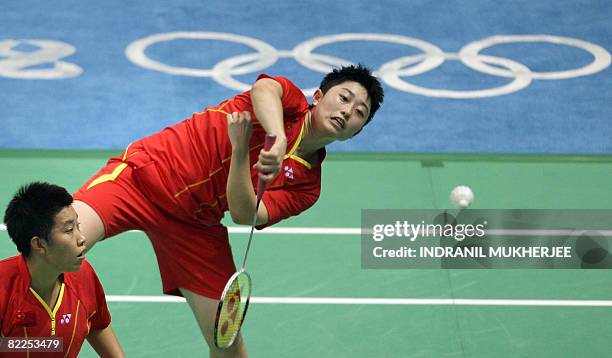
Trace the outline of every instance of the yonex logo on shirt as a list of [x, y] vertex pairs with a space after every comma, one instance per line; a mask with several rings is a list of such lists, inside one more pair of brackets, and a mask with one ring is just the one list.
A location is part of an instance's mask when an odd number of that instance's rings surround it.
[[60, 324], [69, 324], [71, 319], [71, 315], [70, 313], [68, 314], [63, 314], [61, 320], [60, 319]]
[[284, 169], [285, 177], [289, 178], [290, 179], [294, 179], [293, 170], [291, 167], [287, 166], [285, 166]]

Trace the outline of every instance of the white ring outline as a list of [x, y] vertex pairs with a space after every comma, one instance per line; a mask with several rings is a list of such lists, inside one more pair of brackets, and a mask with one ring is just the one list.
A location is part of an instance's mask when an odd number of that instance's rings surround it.
[[515, 74], [511, 72], [490, 66], [479, 60], [482, 50], [495, 45], [501, 44], [523, 42], [521, 43], [545, 42], [579, 48], [591, 54], [594, 58], [590, 64], [571, 70], [543, 72], [531, 71], [532, 78], [540, 80], [553, 80], [566, 79], [590, 75], [601, 71], [609, 66], [611, 62], [611, 56], [609, 52], [602, 47], [592, 43], [572, 38], [547, 35], [499, 35], [472, 42], [464, 46], [459, 52], [462, 62], [467, 66], [477, 71], [496, 76], [505, 77], [513, 77]]
[[[311, 60], [316, 56], [312, 51], [318, 47], [339, 42], [356, 41], [365, 41], [384, 42], [405, 45], [419, 49], [429, 56], [425, 57], [422, 62], [410, 70], [412, 72], [426, 72], [439, 66], [443, 61], [438, 55], [443, 55], [444, 53], [440, 48], [430, 43], [414, 38], [399, 35], [376, 33], [343, 33], [332, 35], [322, 36], [303, 42], [295, 47], [293, 50], [296, 61], [305, 67], [312, 70], [323, 73], [329, 73], [333, 68], [324, 64], [324, 66]], [[344, 61], [335, 65], [343, 65], [353, 63], [349, 61]], [[378, 75], [377, 70], [374, 74]]]
[[[333, 35], [323, 36], [298, 44], [292, 51], [277, 51], [278, 57], [285, 58], [293, 58], [306, 68], [322, 73], [327, 73], [333, 70], [333, 66], [351, 65], [350, 61], [328, 55], [312, 53], [318, 47], [339, 42], [354, 41], [372, 41], [394, 43], [418, 48], [431, 56], [423, 57], [422, 63], [410, 69], [406, 74], [429, 71], [444, 61], [438, 56], [444, 53], [441, 49], [427, 42], [417, 39], [398, 35], [369, 33], [345, 33]], [[234, 56], [218, 63], [214, 68], [213, 78], [219, 83], [233, 89], [245, 91], [252, 86], [236, 80], [232, 77], [231, 69], [235, 66], [256, 60], [259, 53]], [[306, 96], [312, 96], [317, 87], [302, 90]], [[375, 70], [375, 75], [379, 74]]]
[[[217, 63], [212, 69], [213, 73], [212, 77], [216, 82], [229, 88], [241, 91], [248, 91], [253, 85], [236, 80], [231, 73], [231, 69], [242, 64], [254, 61], [260, 55], [257, 53], [250, 53], [252, 54], [247, 54], [230, 57]], [[290, 51], [277, 51], [277, 58], [294, 58], [294, 53]], [[336, 59], [330, 56], [314, 54], [312, 55], [322, 61], [335, 61]], [[312, 96], [318, 87], [313, 87], [311, 88], [301, 90], [307, 96]]]
[[[432, 89], [418, 86], [401, 79], [398, 73], [402, 72], [402, 67], [422, 60], [423, 55], [415, 55], [401, 58], [384, 64], [380, 69], [381, 77], [388, 85], [399, 90], [430, 97], [439, 98], [464, 99], [468, 99], [490, 97], [503, 95], [518, 91], [526, 87], [531, 83], [532, 79], [529, 68], [520, 63], [511, 60], [506, 58], [484, 55], [479, 55], [482, 61], [500, 65], [512, 70], [515, 75], [513, 81], [505, 85], [493, 88], [478, 90], [452, 90]], [[441, 56], [443, 60], [463, 60], [459, 54], [451, 53], [445, 53]]]
[[194, 40], [217, 40], [238, 43], [248, 46], [256, 50], [259, 56], [256, 62], [246, 66], [232, 69], [233, 75], [240, 75], [262, 70], [274, 64], [278, 58], [278, 51], [266, 42], [250, 37], [226, 33], [210, 32], [171, 32], [151, 35], [133, 42], [126, 48], [125, 53], [126, 57], [132, 62], [142, 67], [157, 71], [175, 75], [199, 77], [211, 77], [215, 76], [214, 66], [212, 69], [198, 69], [183, 67], [175, 67], [153, 60], [146, 56], [145, 52], [146, 48], [153, 44], [181, 39]]
[[[232, 77], [263, 70], [277, 62], [279, 58], [293, 58], [304, 67], [322, 73], [327, 73], [335, 67], [352, 63], [341, 58], [312, 52], [318, 47], [344, 41], [374, 41], [401, 44], [420, 49], [425, 53], [398, 58], [384, 64], [373, 73], [378, 76], [391, 87], [416, 94], [441, 98], [478, 98], [496, 96], [512, 93], [528, 86], [533, 79], [557, 80], [589, 75], [603, 70], [609, 66], [611, 61], [610, 53], [602, 47], [592, 43], [572, 38], [547, 35], [529, 35], [493, 36], [467, 44], [457, 53], [446, 53], [434, 45], [418, 39], [398, 35], [374, 33], [346, 33], [317, 37], [299, 44], [291, 51], [280, 51], [263, 41], [250, 37], [226, 33], [210, 32], [174, 32], [155, 34], [133, 42], [127, 47], [125, 52], [128, 59], [137, 65], [150, 69], [176, 75], [204, 77], [211, 77], [220, 84], [230, 88], [243, 91], [248, 90], [251, 86]], [[254, 49], [255, 53], [233, 56], [219, 62], [211, 69], [197, 69], [171, 66], [149, 59], [145, 54], [146, 48], [154, 43], [179, 39], [204, 39], [234, 42], [246, 45]], [[576, 47], [590, 53], [595, 58], [590, 64], [571, 70], [552, 72], [534, 72], [524, 65], [511, 59], [480, 54], [483, 49], [502, 43], [513, 42], [547, 42]], [[412, 76], [432, 70], [441, 65], [446, 60], [460, 60], [468, 67], [479, 72], [499, 77], [514, 78], [512, 82], [502, 86], [483, 90], [461, 91], [430, 89], [414, 85], [400, 78], [400, 76]], [[316, 88], [303, 90], [307, 95], [313, 93]], [[491, 66], [487, 63], [499, 65], [506, 69]], [[411, 67], [404, 67], [419, 62]]]

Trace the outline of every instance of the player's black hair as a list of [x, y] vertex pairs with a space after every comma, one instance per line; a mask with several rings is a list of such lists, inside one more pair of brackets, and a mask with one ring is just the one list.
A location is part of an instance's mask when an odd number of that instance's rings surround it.
[[4, 220], [9, 235], [19, 251], [27, 258], [30, 254], [32, 237], [37, 236], [49, 242], [50, 234], [54, 224], [55, 216], [63, 209], [71, 205], [73, 201], [72, 197], [63, 187], [43, 182], [34, 182], [22, 186], [16, 193], [8, 205], [5, 213]]
[[321, 82], [319, 88], [324, 94], [332, 87], [347, 81], [353, 81], [362, 85], [367, 91], [371, 104], [369, 116], [364, 126], [370, 122], [376, 112], [380, 107], [383, 101], [384, 95], [384, 91], [380, 82], [372, 73], [368, 68], [360, 64], [356, 65], [343, 66], [335, 69], [324, 77]]

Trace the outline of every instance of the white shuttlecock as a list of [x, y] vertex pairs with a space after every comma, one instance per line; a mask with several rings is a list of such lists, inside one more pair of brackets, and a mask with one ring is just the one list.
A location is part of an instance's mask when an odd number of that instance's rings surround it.
[[470, 206], [474, 199], [474, 195], [470, 187], [463, 185], [459, 185], [454, 188], [451, 192], [450, 197], [451, 203], [456, 207], [464, 209]]

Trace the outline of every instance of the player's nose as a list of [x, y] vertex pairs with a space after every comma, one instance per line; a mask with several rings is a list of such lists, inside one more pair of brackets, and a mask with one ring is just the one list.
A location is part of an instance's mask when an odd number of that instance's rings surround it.
[[350, 107], [346, 106], [342, 108], [340, 112], [342, 117], [343, 117], [347, 122], [350, 117], [351, 111]]
[[86, 243], [86, 239], [84, 235], [80, 232], [79, 231], [77, 240], [77, 244], [80, 248], [80, 246], [84, 246]]

